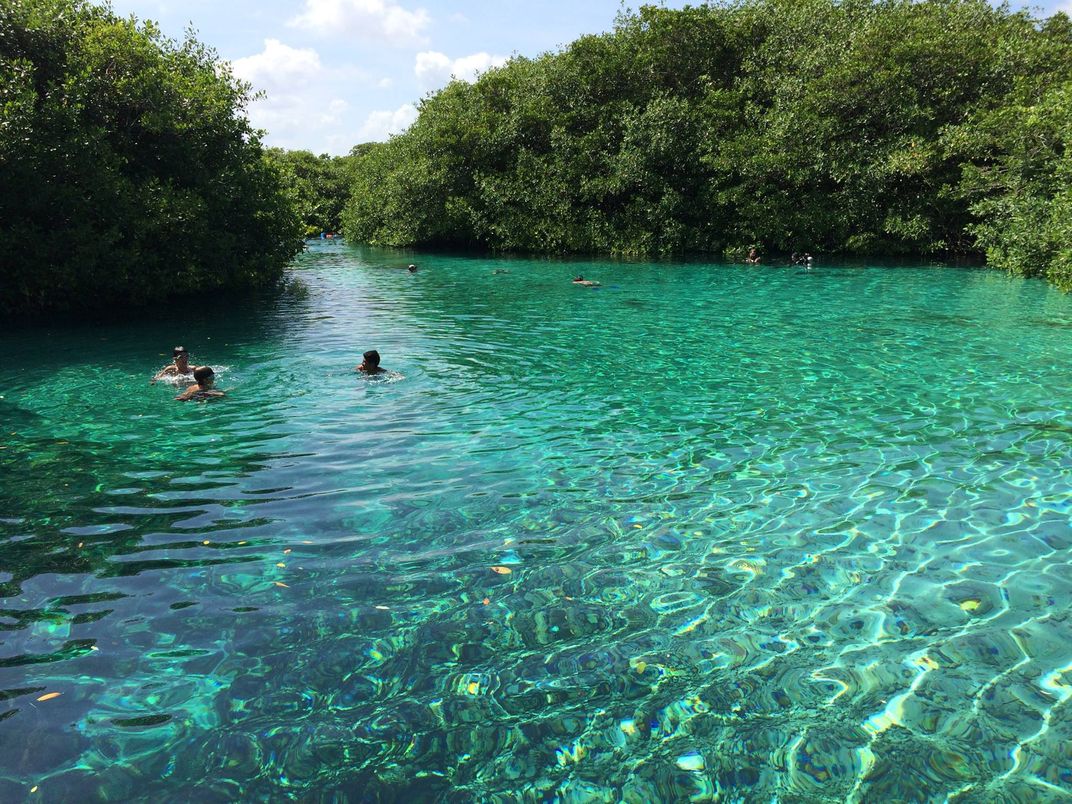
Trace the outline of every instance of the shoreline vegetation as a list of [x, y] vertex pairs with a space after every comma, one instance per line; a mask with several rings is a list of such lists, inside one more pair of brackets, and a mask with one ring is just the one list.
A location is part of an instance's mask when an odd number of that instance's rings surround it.
[[581, 37], [563, 50], [533, 59], [518, 57], [469, 84], [458, 80], [423, 100], [413, 127], [385, 143], [365, 144], [351, 156], [352, 195], [342, 216], [342, 231], [350, 241], [401, 247], [474, 247], [506, 252], [667, 256], [702, 253], [741, 258], [754, 246], [763, 254], [909, 255], [947, 259], [985, 255], [989, 265], [1072, 289], [1072, 163], [1064, 148], [1072, 129], [1072, 23], [1063, 12], [1041, 21], [979, 0], [744, 0], [738, 3], [671, 10], [649, 6], [619, 16], [611, 33]]
[[278, 286], [304, 238], [327, 231], [376, 246], [659, 259], [703, 255], [740, 260], [754, 247], [763, 257], [796, 252], [843, 257], [914, 257], [943, 260], [985, 259], [988, 265], [1072, 290], [1072, 133], [1072, 20], [1062, 12], [1043, 20], [980, 0], [749, 0], [672, 10], [648, 5], [619, 15], [611, 32], [584, 36], [556, 53], [514, 58], [471, 83], [456, 81], [422, 99], [415, 124], [385, 143], [362, 143], [341, 157], [265, 148], [245, 113], [253, 91], [191, 34], [175, 43], [156, 28], [82, 0], [25, 0], [0, 4], [0, 312], [11, 317], [105, 310], [232, 290]]
[[235, 78], [214, 52], [189, 35], [180, 43], [168, 39], [150, 22], [142, 24], [81, 0], [21, 0], [0, 3], [0, 314], [21, 316], [121, 309], [182, 297], [208, 298], [216, 292], [270, 286], [280, 282], [285, 267], [303, 246], [298, 218], [279, 171], [266, 161], [259, 137], [245, 116], [252, 88]]

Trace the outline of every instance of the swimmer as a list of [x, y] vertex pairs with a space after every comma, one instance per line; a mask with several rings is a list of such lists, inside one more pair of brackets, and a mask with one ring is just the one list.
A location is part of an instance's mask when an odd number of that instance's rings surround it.
[[498, 268], [494, 269], [490, 272], [494, 275], [508, 274], [509, 272], [507, 269]]
[[601, 284], [597, 281], [589, 280], [584, 279], [584, 277], [578, 274], [572, 281], [573, 284], [586, 287], [597, 287]]
[[198, 400], [205, 400], [211, 398], [225, 396], [224, 392], [214, 389], [215, 378], [213, 369], [208, 366], [201, 366], [194, 369], [193, 376], [197, 384], [188, 388], [182, 393], [174, 398], [179, 401]]
[[411, 273], [416, 273], [418, 269], [416, 265], [414, 264], [409, 264], [407, 270]]
[[380, 356], [377, 350], [370, 350], [363, 353], [363, 362], [356, 367], [355, 371], [370, 375], [386, 373], [386, 370], [380, 367]]
[[753, 246], [749, 251], [748, 255], [745, 261], [747, 265], [748, 264], [760, 264], [760, 258], [757, 249]]
[[156, 373], [152, 379], [150, 384], [154, 384], [159, 380], [165, 377], [173, 376], [186, 379], [188, 382], [192, 381], [193, 368], [189, 365], [189, 356], [185, 347], [181, 346], [176, 346], [173, 351], [173, 363], [166, 366]]

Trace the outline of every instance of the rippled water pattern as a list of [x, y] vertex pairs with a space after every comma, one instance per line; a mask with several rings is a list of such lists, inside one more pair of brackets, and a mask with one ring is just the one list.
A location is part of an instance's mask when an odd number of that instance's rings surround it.
[[[10, 331], [0, 337], [0, 800], [601, 802], [712, 801], [1040, 801], [1072, 795], [1072, 654], [1070, 533], [1072, 301], [1042, 284], [984, 271], [920, 266], [784, 268], [693, 264], [567, 263], [425, 255], [411, 276], [407, 256], [325, 243], [301, 257], [294, 269], [309, 291], [232, 307], [162, 309], [148, 322]], [[224, 401], [175, 403], [175, 387], [146, 382], [177, 342], [219, 369]], [[354, 374], [364, 348], [379, 348], [391, 382]], [[575, 272], [603, 281], [599, 290], [571, 286]]]

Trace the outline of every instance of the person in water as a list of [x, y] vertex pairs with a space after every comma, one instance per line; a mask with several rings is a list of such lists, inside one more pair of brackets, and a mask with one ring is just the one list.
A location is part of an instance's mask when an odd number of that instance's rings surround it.
[[184, 346], [176, 346], [173, 351], [173, 363], [161, 369], [152, 379], [151, 384], [165, 377], [173, 377], [191, 378], [194, 368], [190, 365], [188, 352]]
[[753, 246], [749, 251], [748, 255], [745, 261], [747, 265], [748, 264], [760, 264], [760, 258], [757, 249]]
[[584, 279], [584, 276], [579, 275], [572, 279], [572, 283], [576, 285], [588, 287], [597, 287], [600, 283], [596, 281]]
[[215, 376], [212, 368], [208, 366], [201, 366], [194, 369], [193, 376], [196, 383], [174, 398], [179, 401], [198, 400], [205, 400], [211, 398], [225, 396], [224, 392], [214, 389]]
[[416, 265], [414, 264], [409, 264], [407, 270], [411, 273], [416, 273], [418, 269]]
[[380, 367], [380, 356], [377, 350], [370, 350], [363, 353], [363, 362], [356, 367], [356, 371], [369, 375], [374, 375], [384, 373], [387, 371]]

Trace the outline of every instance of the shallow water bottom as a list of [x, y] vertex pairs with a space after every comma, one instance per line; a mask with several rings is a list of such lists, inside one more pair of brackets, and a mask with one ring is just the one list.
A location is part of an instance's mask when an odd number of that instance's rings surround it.
[[[419, 274], [398, 270], [414, 257], [329, 244], [315, 246], [294, 267], [310, 291], [223, 310], [94, 328], [65, 327], [4, 333], [0, 381], [0, 799], [54, 801], [296, 799], [367, 801], [1039, 801], [1072, 795], [1069, 591], [1070, 301], [1043, 285], [985, 272], [921, 266], [784, 268], [695, 264], [565, 263], [421, 255]], [[183, 404], [147, 380], [180, 341], [201, 361], [219, 365], [225, 400]], [[352, 371], [366, 348], [378, 348], [395, 382], [370, 381]], [[577, 272], [601, 280], [599, 290], [570, 285]]]

